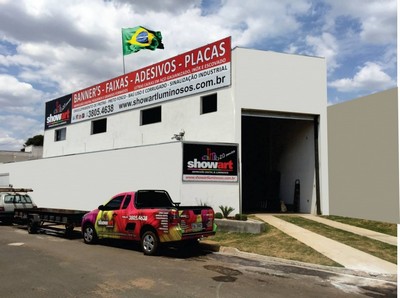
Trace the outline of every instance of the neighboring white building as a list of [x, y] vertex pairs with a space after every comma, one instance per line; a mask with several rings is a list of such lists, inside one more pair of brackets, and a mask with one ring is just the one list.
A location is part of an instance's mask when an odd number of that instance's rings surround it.
[[[230, 39], [226, 38], [211, 44], [46, 103], [46, 124], [43, 159], [0, 166], [0, 175], [8, 174], [10, 183], [19, 187], [30, 187], [34, 189], [33, 197], [39, 206], [82, 209], [94, 208], [116, 192], [146, 188], [168, 189], [174, 200], [187, 204], [210, 204], [217, 212], [220, 205], [235, 207], [234, 213], [245, 212], [280, 211], [280, 201], [300, 212], [329, 214], [327, 123], [326, 60], [321, 58], [239, 48], [230, 49]], [[298, 210], [295, 203], [295, 180], [301, 181]], [[199, 169], [219, 161], [218, 170]], [[190, 160], [196, 171], [189, 167]]]

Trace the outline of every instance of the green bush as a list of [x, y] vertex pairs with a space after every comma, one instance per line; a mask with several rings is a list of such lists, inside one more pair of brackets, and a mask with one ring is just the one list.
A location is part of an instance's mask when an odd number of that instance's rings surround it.
[[220, 212], [216, 212], [214, 217], [218, 219], [222, 219], [223, 217], [222, 213]]
[[235, 214], [235, 220], [247, 221], [248, 217], [247, 219], [247, 215], [243, 214]]
[[230, 213], [235, 210], [234, 208], [226, 206], [222, 206], [222, 205], [218, 207], [221, 209], [221, 210], [224, 217], [224, 218], [228, 218]]

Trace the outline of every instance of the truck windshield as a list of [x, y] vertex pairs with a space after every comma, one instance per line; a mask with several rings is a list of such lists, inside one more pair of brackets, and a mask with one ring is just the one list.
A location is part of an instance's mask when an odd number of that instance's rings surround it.
[[159, 208], [173, 207], [171, 200], [169, 196], [166, 192], [160, 191], [138, 191], [135, 196], [135, 204], [137, 208], [152, 208], [161, 207]]
[[7, 203], [32, 203], [32, 201], [29, 195], [21, 194], [7, 194], [5, 197], [4, 202]]

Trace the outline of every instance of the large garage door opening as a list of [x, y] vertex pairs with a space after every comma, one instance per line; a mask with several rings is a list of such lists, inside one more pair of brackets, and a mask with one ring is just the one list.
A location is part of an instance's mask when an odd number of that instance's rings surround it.
[[[316, 131], [318, 130], [317, 117], [305, 115], [266, 114], [266, 115], [243, 113], [242, 118], [242, 209], [244, 213], [263, 212], [280, 212], [286, 208], [287, 212], [316, 213], [318, 185], [318, 163], [316, 167], [318, 159], [317, 145], [318, 141]], [[286, 207], [281, 207], [283, 202]]]

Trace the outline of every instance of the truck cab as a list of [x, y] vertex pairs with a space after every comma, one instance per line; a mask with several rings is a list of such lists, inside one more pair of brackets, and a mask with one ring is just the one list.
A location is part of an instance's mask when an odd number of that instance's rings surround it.
[[14, 209], [24, 209], [35, 208], [36, 206], [29, 195], [27, 193], [32, 191], [32, 189], [21, 188], [5, 187], [0, 187], [0, 221], [4, 224], [11, 224], [14, 219]]

